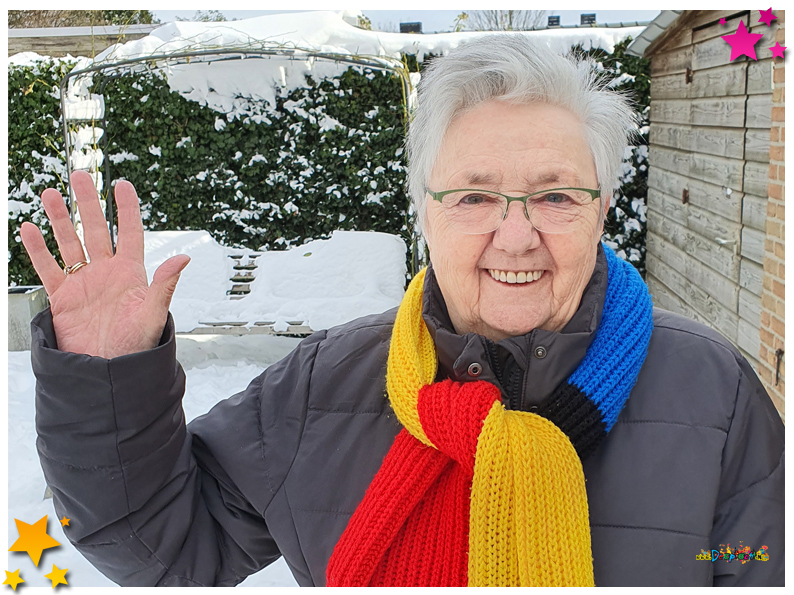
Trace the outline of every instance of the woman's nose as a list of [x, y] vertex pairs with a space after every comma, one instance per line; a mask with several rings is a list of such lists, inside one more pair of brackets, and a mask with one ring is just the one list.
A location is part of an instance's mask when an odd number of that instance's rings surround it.
[[514, 201], [508, 205], [507, 213], [500, 226], [496, 231], [493, 240], [494, 247], [509, 253], [519, 255], [538, 247], [541, 242], [540, 235], [526, 215], [524, 204], [518, 201]]

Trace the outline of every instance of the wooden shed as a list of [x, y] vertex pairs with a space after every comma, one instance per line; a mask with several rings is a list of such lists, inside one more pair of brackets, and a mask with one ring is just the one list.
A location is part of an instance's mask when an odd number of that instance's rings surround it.
[[[770, 27], [761, 21], [759, 11], [664, 11], [628, 49], [651, 60], [650, 132], [647, 229], [647, 281], [657, 306], [686, 315], [715, 328], [734, 343], [755, 368], [780, 412], [784, 416], [784, 208], [783, 204], [784, 176], [783, 148], [784, 138], [784, 60], [774, 57], [769, 48], [779, 42], [783, 46], [784, 12], [777, 11]], [[743, 55], [731, 61], [731, 47], [721, 36], [735, 33], [742, 22], [750, 32], [764, 35], [755, 45], [757, 61]]]

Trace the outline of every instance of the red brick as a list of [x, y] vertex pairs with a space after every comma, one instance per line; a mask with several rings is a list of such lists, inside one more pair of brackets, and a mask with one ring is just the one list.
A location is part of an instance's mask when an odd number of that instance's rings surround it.
[[785, 336], [785, 324], [780, 320], [776, 317], [771, 317], [771, 327], [774, 332], [780, 337]]
[[[786, 259], [785, 258], [785, 250], [784, 245], [778, 242], [774, 242], [774, 252], [775, 256], [776, 256], [782, 260]], [[782, 295], [779, 297], [783, 297]]]
[[773, 105], [771, 114], [771, 118], [773, 122], [785, 122], [785, 108], [780, 106], [774, 107]]
[[785, 300], [785, 286], [777, 280], [773, 280], [773, 293], [778, 297]]
[[774, 382], [774, 376], [771, 370], [764, 365], [760, 365], [758, 368], [760, 378], [770, 384]]
[[780, 184], [774, 183], [770, 183], [768, 186], [768, 197], [778, 200], [783, 200], [783, 188]]
[[766, 232], [768, 236], [775, 238], [781, 238], [780, 229], [780, 223], [773, 219], [768, 218], [766, 222]]
[[783, 83], [785, 80], [785, 68], [777, 67], [774, 70], [773, 79], [774, 83]]
[[771, 323], [770, 324], [771, 315], [769, 311], [765, 310], [761, 312], [761, 324], [763, 328], [769, 328]]
[[778, 178], [781, 181], [785, 181], [785, 168], [782, 164], [778, 168], [777, 172]]
[[782, 221], [785, 221], [785, 206], [782, 204], [777, 204], [776, 209], [776, 218]]
[[777, 275], [778, 277], [781, 281], [785, 281], [785, 266], [783, 263], [779, 263], [778, 266], [778, 271]]
[[780, 130], [780, 142], [785, 142], [785, 128], [783, 125]]
[[770, 160], [783, 162], [785, 160], [784, 153], [784, 146], [780, 145], [776, 146], [770, 146]]
[[779, 141], [779, 128], [777, 127], [772, 127], [770, 130], [770, 142], [774, 143]]

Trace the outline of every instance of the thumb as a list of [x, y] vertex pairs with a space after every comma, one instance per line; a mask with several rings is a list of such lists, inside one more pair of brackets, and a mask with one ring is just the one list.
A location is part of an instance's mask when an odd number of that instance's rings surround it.
[[167, 311], [174, 293], [181, 273], [191, 260], [187, 255], [180, 254], [167, 260], [160, 265], [155, 272], [145, 300], [149, 308], [155, 311], [163, 312]]

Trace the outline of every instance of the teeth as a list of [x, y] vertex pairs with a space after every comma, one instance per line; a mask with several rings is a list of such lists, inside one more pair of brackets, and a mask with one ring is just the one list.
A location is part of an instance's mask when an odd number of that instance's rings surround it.
[[494, 269], [488, 269], [489, 274], [496, 280], [512, 284], [519, 284], [532, 282], [538, 280], [542, 275], [544, 271], [533, 271], [521, 272], [505, 271]]

